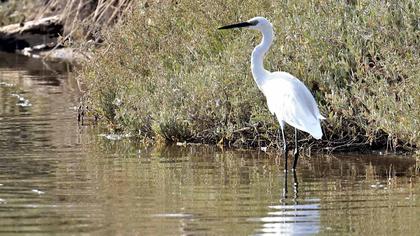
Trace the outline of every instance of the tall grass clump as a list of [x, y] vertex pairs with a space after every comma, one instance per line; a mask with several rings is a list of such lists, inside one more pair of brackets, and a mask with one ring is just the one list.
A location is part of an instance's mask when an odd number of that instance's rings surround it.
[[183, 0], [183, 1], [134, 2], [131, 13], [108, 34], [104, 45], [94, 53], [93, 59], [84, 65], [80, 73], [88, 87], [88, 99], [99, 115], [115, 129], [131, 132], [144, 137], [160, 138], [165, 140], [215, 143], [220, 142], [231, 145], [269, 145], [275, 143], [278, 125], [267, 109], [264, 98], [254, 83], [250, 71], [250, 53], [261, 37], [256, 31], [218, 31], [217, 27], [227, 23], [242, 21], [260, 15], [270, 18], [275, 29], [276, 39], [266, 59], [266, 69], [287, 71], [301, 79], [314, 94], [322, 112], [328, 118], [322, 125], [325, 133], [323, 145], [346, 148], [364, 145], [400, 147], [413, 147], [419, 144], [419, 96], [420, 92], [419, 27], [420, 4], [417, 0], [397, 1], [323, 1], [317, 0], [277, 1], [273, 0], [257, 1], [228, 0], [202, 1]]

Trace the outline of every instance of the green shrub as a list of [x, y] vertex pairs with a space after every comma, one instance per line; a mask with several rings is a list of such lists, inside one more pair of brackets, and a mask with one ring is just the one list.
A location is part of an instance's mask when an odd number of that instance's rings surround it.
[[350, 1], [277, 1], [273, 0], [257, 1], [222, 0], [210, 1], [162, 1], [152, 4], [139, 1], [134, 4], [132, 13], [108, 34], [105, 45], [94, 53], [94, 58], [84, 65], [80, 73], [88, 85], [89, 100], [100, 115], [119, 129], [149, 137], [159, 137], [169, 141], [184, 141], [231, 144], [236, 145], [267, 145], [276, 140], [278, 125], [267, 109], [264, 97], [255, 85], [250, 72], [250, 52], [260, 39], [260, 33], [246, 30], [218, 31], [217, 26], [245, 20], [261, 14], [271, 20], [275, 28], [275, 42], [266, 58], [265, 67], [271, 71], [280, 70], [287, 71], [301, 79], [314, 94], [327, 120], [322, 124], [325, 134], [323, 146], [353, 146], [348, 144], [392, 145], [405, 147], [419, 144], [419, 78], [419, 15], [420, 3], [416, 1]]

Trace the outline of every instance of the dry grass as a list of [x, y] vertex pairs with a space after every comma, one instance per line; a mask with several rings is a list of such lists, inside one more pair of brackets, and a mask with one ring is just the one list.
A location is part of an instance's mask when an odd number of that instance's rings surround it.
[[101, 31], [106, 29], [110, 26], [114, 25], [130, 8], [134, 2], [130, 0], [49, 0], [45, 1], [39, 0], [25, 0], [23, 1], [11, 0], [0, 5], [0, 26], [15, 23], [24, 22], [30, 20], [37, 19], [49, 16], [57, 15], [61, 16], [61, 19], [64, 26], [64, 32], [62, 42], [72, 45], [74, 42], [81, 43], [92, 39], [98, 42], [102, 40]]
[[80, 41], [86, 41], [92, 39], [97, 40], [101, 40], [101, 31], [116, 23], [125, 12], [129, 10], [132, 4], [132, 0], [69, 0], [65, 1], [59, 0], [50, 0], [45, 6], [43, 10], [38, 13], [39, 16], [43, 16], [53, 14], [60, 14], [64, 25], [64, 36], [68, 39], [72, 39]]

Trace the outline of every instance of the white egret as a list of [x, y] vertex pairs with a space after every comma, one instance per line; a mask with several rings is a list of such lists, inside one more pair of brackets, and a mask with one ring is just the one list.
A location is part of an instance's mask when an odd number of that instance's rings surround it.
[[314, 98], [309, 90], [302, 82], [292, 75], [286, 72], [270, 72], [265, 69], [263, 65], [263, 60], [266, 53], [272, 44], [273, 38], [273, 28], [270, 22], [265, 17], [256, 17], [247, 21], [220, 27], [219, 29], [226, 29], [246, 27], [252, 29], [259, 30], [262, 34], [262, 42], [256, 46], [251, 55], [251, 69], [253, 77], [258, 87], [266, 97], [268, 107], [271, 113], [276, 116], [279, 122], [283, 141], [283, 146], [285, 161], [285, 168], [284, 170], [287, 174], [287, 156], [288, 148], [284, 133], [284, 128], [285, 122], [295, 128], [295, 145], [293, 169], [295, 172], [299, 153], [297, 142], [297, 129], [307, 132], [317, 139], [321, 139], [323, 134], [320, 125], [320, 120], [325, 119], [320, 113]]

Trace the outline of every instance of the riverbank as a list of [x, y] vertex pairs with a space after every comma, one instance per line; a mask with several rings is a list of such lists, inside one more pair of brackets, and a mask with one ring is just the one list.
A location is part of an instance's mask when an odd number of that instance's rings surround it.
[[[264, 98], [255, 85], [249, 70], [249, 56], [253, 47], [261, 38], [256, 32], [244, 31], [219, 32], [215, 29], [221, 25], [247, 19], [262, 13], [271, 20], [275, 28], [276, 39], [266, 59], [265, 67], [271, 71], [280, 70], [287, 71], [301, 79], [315, 95], [321, 111], [327, 118], [322, 124], [324, 135], [323, 140], [317, 142], [301, 132], [300, 143], [315, 149], [336, 150], [386, 149], [390, 151], [402, 150], [415, 151], [419, 144], [420, 90], [419, 32], [418, 18], [420, 3], [413, 2], [385, 5], [378, 1], [330, 2], [332, 3], [298, 1], [283, 3], [271, 0], [259, 5], [253, 1], [238, 2], [233, 0], [209, 2], [188, 0], [180, 2], [167, 1], [156, 3], [137, 1], [111, 1], [121, 7], [114, 14], [125, 13], [122, 21], [115, 21], [116, 27], [110, 30], [99, 28], [108, 23], [104, 19], [96, 21], [96, 26], [71, 31], [71, 39], [78, 35], [90, 35], [93, 47], [89, 47], [90, 56], [78, 73], [88, 88], [84, 101], [84, 107], [88, 106], [114, 133], [130, 133], [133, 137], [146, 138], [157, 141], [207, 143], [238, 147], [276, 147], [278, 125], [267, 109]], [[88, 41], [86, 36], [80, 43], [81, 47]]]
[[13, 52], [32, 57], [41, 58], [48, 60], [64, 60], [76, 63], [90, 59], [90, 50], [94, 47], [98, 47], [103, 40], [101, 33], [109, 27], [116, 23], [125, 12], [130, 8], [131, 4], [129, 0], [115, 1], [70, 0], [61, 1], [61, 0], [44, 1], [34, 0], [19, 1], [11, 0], [7, 0], [0, 3], [0, 51]]

